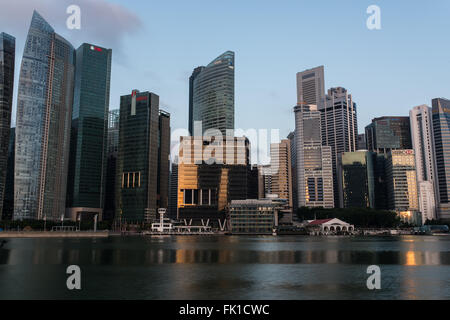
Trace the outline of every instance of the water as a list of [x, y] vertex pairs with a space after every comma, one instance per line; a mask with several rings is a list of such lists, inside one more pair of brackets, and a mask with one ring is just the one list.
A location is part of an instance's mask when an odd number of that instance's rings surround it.
[[[334, 299], [450, 299], [450, 236], [358, 237], [333, 237], [327, 238], [296, 236], [277, 237], [215, 236], [202, 237], [190, 236], [152, 238], [148, 237], [113, 237], [101, 239], [9, 239], [7, 244], [0, 250], [0, 299]], [[80, 265], [82, 272], [82, 291], [69, 291], [66, 286], [66, 267], [73, 264]], [[366, 281], [369, 276], [366, 272], [368, 266], [373, 264], [381, 266], [381, 290], [371, 291], [367, 289]]]

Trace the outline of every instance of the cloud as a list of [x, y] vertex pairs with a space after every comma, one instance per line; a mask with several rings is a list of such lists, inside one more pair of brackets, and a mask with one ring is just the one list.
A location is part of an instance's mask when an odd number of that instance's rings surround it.
[[[22, 45], [25, 41], [34, 8], [49, 22], [58, 34], [64, 37], [76, 47], [85, 42], [96, 44], [100, 46], [113, 49], [113, 51], [120, 60], [124, 60], [125, 51], [123, 45], [125, 38], [136, 33], [142, 29], [142, 22], [138, 16], [123, 6], [118, 4], [108, 2], [105, 0], [14, 0], [14, 5], [7, 4], [7, 0], [0, 0], [0, 6], [2, 9], [0, 12], [0, 21], [2, 21], [2, 28], [7, 27], [5, 31], [17, 37], [17, 45]], [[67, 8], [72, 4], [80, 6], [81, 12], [81, 29], [77, 29], [69, 30], [65, 24], [69, 16], [66, 12]]]

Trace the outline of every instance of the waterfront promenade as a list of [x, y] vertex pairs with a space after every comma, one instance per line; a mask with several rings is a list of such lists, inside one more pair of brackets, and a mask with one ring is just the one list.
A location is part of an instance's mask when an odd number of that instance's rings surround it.
[[105, 238], [109, 236], [109, 231], [99, 231], [95, 232], [91, 231], [78, 231], [68, 232], [50, 231], [44, 232], [46, 231], [4, 231], [0, 233], [0, 239], [9, 238]]

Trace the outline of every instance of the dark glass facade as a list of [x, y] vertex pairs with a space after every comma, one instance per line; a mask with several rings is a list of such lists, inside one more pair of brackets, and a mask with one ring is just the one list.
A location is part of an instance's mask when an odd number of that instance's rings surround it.
[[65, 213], [70, 136], [71, 117], [72, 113], [74, 81], [74, 50], [71, 44], [54, 32], [53, 28], [34, 10], [32, 19], [24, 49], [19, 81], [16, 128], [15, 179], [15, 188], [14, 219], [35, 219], [60, 220]]
[[3, 215], [1, 218], [4, 220], [12, 220], [14, 211], [14, 162], [15, 156], [14, 158], [15, 152], [15, 128], [11, 128], [10, 135], [8, 153], [7, 165], [6, 174], [6, 178], [5, 191], [3, 201]]
[[[167, 146], [160, 150], [160, 146], [170, 141], [170, 136], [166, 135], [170, 128], [170, 118], [167, 113], [159, 112], [159, 96], [153, 93], [134, 90], [131, 95], [121, 96], [119, 128], [119, 144], [117, 162], [116, 191], [116, 218], [128, 222], [150, 222], [156, 218], [157, 210], [160, 206], [161, 194], [158, 194], [158, 188], [166, 190], [165, 202], [168, 196], [168, 153]], [[158, 173], [159, 170], [167, 170], [167, 172]], [[157, 182], [163, 179], [167, 181]]]
[[158, 141], [158, 170], [157, 191], [158, 197], [157, 204], [158, 208], [168, 208], [169, 204], [169, 179], [170, 157], [169, 159], [170, 151], [170, 114], [160, 109], [159, 118]]
[[194, 123], [193, 116], [193, 112], [194, 106], [193, 108], [194, 102], [193, 104], [194, 90], [194, 81], [195, 79], [205, 67], [201, 66], [194, 69], [192, 74], [189, 79], [189, 119], [188, 128], [190, 135], [193, 135]]
[[106, 175], [105, 182], [105, 202], [103, 215], [103, 219], [106, 220], [113, 221], [115, 217], [115, 206], [116, 202], [115, 198], [116, 180], [116, 175], [117, 157], [118, 151], [119, 129], [119, 122], [120, 110], [116, 109], [109, 112], [108, 125], [108, 132], [107, 155]]
[[8, 154], [10, 139], [10, 129], [13, 97], [15, 56], [15, 38], [5, 33], [0, 33], [0, 219], [2, 219], [3, 206], [5, 194], [7, 169], [8, 163]]
[[86, 212], [101, 213], [104, 201], [104, 181], [106, 173], [107, 126], [109, 103], [110, 87], [111, 57], [112, 53], [111, 49], [107, 49], [85, 43], [76, 50], [76, 63], [74, 97], [71, 132], [70, 155], [67, 200], [68, 216], [75, 220], [79, 212]]
[[386, 154], [391, 150], [408, 149], [412, 149], [412, 145], [410, 125], [410, 121], [409, 117], [380, 117], [372, 120], [372, 123], [365, 128], [366, 143], [369, 151]]
[[432, 116], [434, 136], [434, 148], [435, 152], [437, 193], [439, 204], [439, 218], [441, 219], [450, 220], [450, 100], [441, 98], [432, 100]]
[[375, 186], [374, 163], [376, 154], [371, 152], [360, 151], [358, 152], [344, 152], [340, 158], [339, 176], [340, 182], [340, 203], [342, 208], [355, 208], [359, 207], [366, 208], [375, 208]]
[[[192, 121], [202, 121], [203, 134], [207, 129], [218, 129], [225, 136], [228, 129], [234, 130], [234, 79], [235, 57], [234, 52], [228, 51], [215, 59], [209, 64], [198, 72], [198, 75], [194, 70], [194, 74], [192, 97]], [[194, 127], [195, 123], [190, 123], [190, 128], [195, 131]]]

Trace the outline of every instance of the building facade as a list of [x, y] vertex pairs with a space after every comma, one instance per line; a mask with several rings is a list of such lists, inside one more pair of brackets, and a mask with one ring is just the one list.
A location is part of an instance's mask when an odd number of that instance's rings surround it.
[[291, 209], [293, 205], [292, 192], [292, 182], [291, 159], [291, 151], [290, 140], [286, 139], [282, 139], [280, 143], [275, 143], [271, 144], [270, 148], [271, 160], [271, 193], [276, 194], [278, 198], [288, 200], [288, 203]]
[[74, 76], [74, 50], [71, 44], [54, 32], [53, 28], [34, 10], [25, 46], [20, 73], [19, 83], [16, 126], [15, 175], [15, 188], [14, 219], [20, 220], [27, 219], [35, 219], [60, 220], [65, 213], [68, 165], [69, 161], [70, 133], [73, 98]]
[[439, 219], [450, 220], [450, 100], [442, 98], [432, 99], [432, 116], [433, 130], [436, 173], [436, 190]]
[[391, 150], [388, 154], [386, 160], [386, 174], [388, 203], [388, 208], [397, 212], [401, 215], [406, 215], [410, 216], [419, 211], [418, 195], [415, 160], [414, 150]]
[[325, 91], [324, 66], [320, 66], [315, 68], [310, 69], [297, 73], [297, 105], [316, 105], [320, 109], [324, 106], [325, 102]]
[[409, 117], [396, 117], [388, 116], [373, 119], [370, 125], [366, 126], [365, 131], [367, 147], [367, 150], [381, 154], [386, 154], [390, 151], [393, 150], [412, 149], [410, 122]]
[[113, 221], [115, 219], [116, 203], [116, 177], [117, 161], [119, 141], [119, 131], [120, 109], [117, 109], [109, 111], [108, 122], [107, 149], [106, 169], [105, 186], [105, 199], [103, 216], [103, 220]]
[[334, 208], [333, 177], [331, 147], [327, 146], [322, 146], [321, 113], [315, 105], [299, 105], [294, 108], [295, 118], [295, 132], [297, 188], [298, 208], [305, 207], [317, 207]]
[[167, 111], [160, 110], [159, 115], [158, 145], [158, 168], [157, 201], [157, 207], [167, 209], [169, 205], [169, 184], [170, 162], [170, 144], [171, 138], [170, 119], [170, 115]]
[[2, 32], [0, 35], [0, 219], [2, 219], [3, 211], [3, 205], [5, 198], [8, 161], [10, 138], [10, 132], [13, 95], [14, 80], [15, 60], [15, 38], [8, 34]]
[[[228, 134], [233, 136], [235, 117], [234, 87], [235, 81], [235, 52], [227, 51], [215, 59], [205, 67], [200, 67], [196, 69], [191, 77], [192, 85], [192, 97], [190, 93], [190, 105], [192, 102], [192, 107], [189, 112], [192, 116], [192, 121], [189, 125], [191, 134], [202, 135], [208, 130], [218, 129], [222, 135], [226, 135], [228, 130]], [[195, 132], [195, 121], [202, 121], [202, 132]]]
[[419, 195], [419, 211], [422, 213], [423, 223], [427, 220], [434, 220], [437, 218], [436, 209], [436, 204], [434, 188], [435, 174], [435, 160], [433, 148], [433, 132], [431, 108], [425, 105], [421, 105], [413, 108], [410, 112], [410, 121], [412, 144], [415, 155], [415, 160], [417, 175], [417, 179]]
[[339, 190], [337, 169], [339, 156], [345, 152], [355, 152], [357, 149], [357, 139], [358, 135], [357, 126], [357, 120], [356, 103], [353, 102], [352, 97], [345, 88], [338, 87], [329, 89], [326, 98], [325, 108], [319, 109], [321, 113], [322, 137], [322, 144], [325, 146], [330, 146], [332, 151], [333, 176], [334, 188], [334, 201], [336, 206], [339, 205]]
[[102, 218], [104, 207], [107, 147], [107, 134], [110, 88], [111, 60], [112, 50], [84, 43], [76, 51], [76, 61], [74, 97], [72, 116], [70, 152], [67, 197], [67, 205], [66, 216], [75, 221], [81, 215], [97, 215]]
[[356, 152], [345, 152], [340, 156], [338, 170], [338, 175], [340, 202], [340, 208], [375, 208], [375, 182], [374, 165], [376, 154], [368, 151], [358, 151]]
[[14, 212], [14, 170], [15, 148], [15, 128], [11, 128], [8, 152], [8, 156], [6, 174], [6, 179], [5, 190], [3, 200], [3, 213], [0, 219], [5, 220], [12, 220]]
[[130, 223], [151, 222], [157, 218], [157, 207], [158, 164], [159, 108], [159, 96], [153, 93], [133, 90], [131, 95], [121, 96], [119, 128], [119, 144], [117, 161], [116, 192], [116, 219]]
[[254, 176], [257, 171], [252, 169], [250, 162], [250, 144], [248, 139], [244, 137], [180, 137], [180, 143], [178, 173], [178, 219], [209, 220], [213, 223], [224, 223], [226, 215], [226, 208], [231, 200], [256, 199], [258, 195], [256, 187], [250, 182], [255, 180]]
[[194, 134], [193, 130], [194, 130], [194, 83], [195, 78], [206, 68], [203, 66], [201, 66], [194, 69], [189, 79], [189, 119], [188, 128], [190, 135]]

